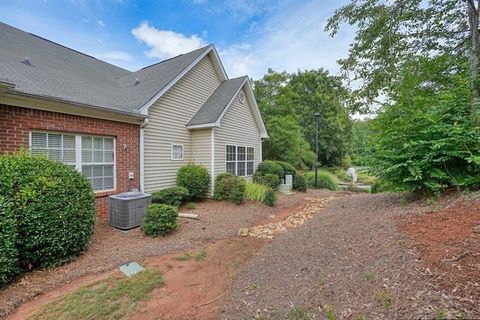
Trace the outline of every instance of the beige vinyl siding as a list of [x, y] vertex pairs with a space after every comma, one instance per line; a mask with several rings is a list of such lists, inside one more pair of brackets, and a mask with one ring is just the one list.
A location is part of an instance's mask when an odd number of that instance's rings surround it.
[[208, 170], [211, 175], [211, 129], [202, 129], [200, 130], [195, 130], [192, 132], [193, 140], [193, 163], [204, 166], [208, 169]]
[[[152, 192], [167, 187], [175, 185], [176, 181], [176, 173], [180, 167], [194, 160], [192, 146], [193, 134], [184, 126], [212, 93], [221, 82], [209, 55], [207, 55], [169, 90], [149, 108], [150, 121], [145, 128], [144, 151], [144, 181], [145, 191]], [[184, 144], [184, 160], [171, 160], [171, 144]]]
[[249, 100], [247, 97], [244, 103], [240, 103], [238, 97], [235, 97], [233, 102], [222, 118], [220, 127], [215, 129], [215, 175], [225, 172], [226, 149], [226, 145], [237, 145], [255, 148], [254, 149], [254, 170], [261, 161], [261, 142], [260, 131], [254, 118]]

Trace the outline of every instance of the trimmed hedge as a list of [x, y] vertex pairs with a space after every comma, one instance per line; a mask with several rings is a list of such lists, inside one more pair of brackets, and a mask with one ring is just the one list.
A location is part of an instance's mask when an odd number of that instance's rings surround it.
[[207, 169], [200, 165], [189, 164], [180, 168], [177, 173], [177, 185], [181, 187], [185, 187], [188, 191], [188, 200], [199, 199], [205, 197], [209, 189], [210, 181], [210, 176]]
[[[34, 156], [24, 150], [15, 154], [8, 154], [0, 156], [0, 196], [9, 204], [14, 216], [8, 215], [10, 209], [6, 210], [8, 219], [15, 219], [17, 236], [16, 247], [18, 254], [19, 265], [25, 268], [42, 267], [57, 265], [70, 260], [77, 256], [87, 248], [94, 229], [96, 215], [94, 194], [89, 181], [80, 173], [71, 167], [43, 156]], [[3, 224], [1, 228], [12, 229]]]
[[163, 204], [152, 204], [147, 207], [141, 229], [144, 235], [152, 237], [164, 236], [178, 227], [178, 210], [175, 206]]
[[268, 160], [260, 163], [257, 168], [257, 173], [264, 176], [268, 174], [273, 174], [279, 177], [279, 179], [283, 179], [284, 175], [284, 170], [281, 165], [273, 161], [268, 161]]
[[264, 185], [274, 190], [276, 190], [281, 182], [281, 180], [277, 175], [273, 174], [266, 174], [264, 175], [258, 172], [256, 172], [253, 176], [253, 181], [256, 183]]
[[245, 191], [246, 187], [246, 183], [244, 179], [230, 173], [223, 173], [216, 176], [213, 198], [215, 200], [230, 200], [238, 205], [242, 203], [244, 199]]
[[168, 188], [152, 193], [152, 202], [157, 203], [171, 205], [176, 207], [180, 207], [183, 202], [188, 198], [189, 194], [188, 190], [184, 187], [175, 186], [177, 187], [172, 187]]
[[297, 174], [294, 178], [293, 183], [293, 188], [301, 192], [306, 192], [307, 190], [307, 184], [305, 176], [301, 174]]
[[5, 199], [4, 197], [0, 196], [0, 288], [10, 281], [13, 277], [21, 272], [18, 261], [18, 250], [16, 246], [17, 240], [17, 234], [16, 223], [11, 206]]

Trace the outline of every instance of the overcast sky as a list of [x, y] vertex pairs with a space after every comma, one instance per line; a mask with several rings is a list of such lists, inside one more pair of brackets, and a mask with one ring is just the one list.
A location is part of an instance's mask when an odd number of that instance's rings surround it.
[[130, 70], [134, 70], [211, 43], [215, 44], [230, 77], [248, 75], [255, 79], [260, 78], [269, 67], [279, 71], [293, 71], [323, 67], [334, 74], [338, 72], [337, 60], [346, 56], [349, 43], [353, 40], [354, 31], [347, 26], [332, 40], [324, 30], [327, 18], [331, 16], [334, 10], [346, 2], [346, 0], [320, 0], [314, 1], [292, 0], [273, 1], [253, 0], [232, 0], [220, 1], [204, 0], [152, 1], [113, 0], [2, 0], [0, 16], [1, 21]]

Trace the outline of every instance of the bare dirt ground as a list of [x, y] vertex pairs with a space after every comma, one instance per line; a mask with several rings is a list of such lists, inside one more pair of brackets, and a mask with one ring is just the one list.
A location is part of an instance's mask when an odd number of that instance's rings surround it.
[[[459, 318], [480, 318], [479, 277], [478, 233], [472, 231], [480, 222], [478, 202], [458, 202], [443, 210], [454, 198], [447, 199], [436, 205], [438, 213], [432, 213], [432, 207], [419, 200], [404, 206], [399, 205], [399, 195], [377, 195], [359, 194], [332, 200], [322, 212], [300, 227], [278, 235], [262, 249], [262, 253], [244, 267], [235, 278], [228, 294], [221, 303], [220, 319], [241, 319], [262, 316], [268, 318], [281, 309], [286, 311], [296, 306], [308, 309], [320, 319], [325, 318], [328, 305], [339, 319], [352, 319], [363, 316], [367, 319], [431, 319], [436, 317]], [[457, 271], [451, 263], [463, 263]], [[445, 257], [455, 260], [444, 265]]]
[[[323, 191], [308, 191], [310, 193], [281, 198], [278, 207], [273, 209], [256, 204], [239, 207], [226, 203], [208, 202], [198, 205], [196, 211], [204, 210], [202, 221], [209, 221], [205, 225], [194, 221], [185, 224], [175, 235], [162, 239], [143, 238], [134, 232], [125, 235], [111, 234], [111, 228], [103, 227], [106, 234], [98, 238], [97, 234], [90, 251], [74, 263], [48, 271], [39, 271], [41, 277], [65, 277], [63, 269], [75, 265], [84, 271], [85, 277], [71, 269], [78, 279], [68, 284], [60, 281], [53, 284], [55, 290], [48, 291], [48, 283], [40, 282], [48, 292], [23, 305], [12, 315], [13, 319], [22, 319], [37, 307], [88, 282], [116, 272], [114, 268], [121, 262], [136, 260], [151, 268], [160, 267], [165, 280], [165, 286], [154, 290], [151, 299], [140, 306], [134, 319], [250, 319], [258, 317], [281, 319], [272, 315], [277, 312], [287, 311], [296, 306], [309, 310], [318, 319], [326, 319], [326, 307], [330, 307], [339, 319], [355, 319], [360, 316], [370, 319], [480, 318], [480, 252], [480, 201], [474, 199], [458, 200], [458, 195], [453, 194], [432, 205], [421, 199], [402, 205], [401, 195], [335, 193]], [[301, 211], [314, 212], [304, 223], [275, 234], [271, 240], [237, 236], [238, 229], [284, 221]], [[206, 251], [206, 259], [178, 261], [179, 251], [197, 252], [202, 249]], [[104, 270], [89, 272], [90, 263], [81, 263], [81, 259], [103, 258]], [[91, 251], [102, 238], [106, 245], [119, 242], [114, 251]], [[325, 208], [315, 210], [311, 203]], [[203, 227], [211, 231], [205, 237]]]
[[196, 209], [188, 211], [198, 213], [202, 218], [198, 221], [181, 219], [180, 229], [167, 237], [155, 239], [144, 237], [137, 228], [128, 232], [122, 232], [108, 226], [104, 220], [97, 220], [95, 233], [89, 250], [73, 262], [54, 268], [29, 272], [22, 275], [8, 287], [0, 291], [0, 318], [4, 318], [20, 304], [31, 300], [35, 297], [66, 285], [69, 291], [79, 285], [82, 281], [76, 281], [74, 286], [68, 286], [74, 279], [94, 277], [128, 262], [133, 261], [143, 262], [147, 257], [156, 257], [176, 252], [198, 249], [213, 241], [231, 238], [236, 236], [239, 228], [248, 227], [261, 220], [266, 221], [275, 219], [276, 215], [302, 206], [306, 197], [317, 196], [321, 197], [330, 193], [325, 191], [310, 191], [306, 193], [297, 193], [292, 196], [286, 196], [280, 195], [276, 206], [272, 208], [259, 203], [249, 202], [241, 206], [237, 206], [231, 203], [207, 200], [203, 202], [196, 203]]

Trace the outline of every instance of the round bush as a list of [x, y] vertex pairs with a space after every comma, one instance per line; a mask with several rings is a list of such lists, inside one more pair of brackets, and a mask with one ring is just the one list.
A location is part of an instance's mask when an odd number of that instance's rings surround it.
[[178, 220], [178, 209], [174, 206], [163, 204], [153, 204], [148, 206], [145, 215], [141, 229], [143, 233], [147, 236], [154, 237], [163, 236], [174, 230], [178, 227], [177, 218]]
[[290, 164], [286, 162], [280, 161], [273, 161], [277, 164], [281, 166], [283, 170], [285, 175], [287, 174], [291, 174], [294, 178], [296, 176], [296, 172], [297, 172], [295, 168]]
[[200, 165], [189, 164], [180, 168], [177, 173], [177, 185], [181, 187], [185, 187], [188, 191], [188, 200], [196, 199], [205, 197], [209, 189], [210, 181], [210, 177], [207, 169]]
[[215, 200], [230, 200], [237, 204], [241, 204], [244, 199], [246, 184], [245, 180], [240, 177], [234, 175], [230, 173], [222, 173], [217, 176], [215, 180], [215, 184], [213, 198]]
[[16, 247], [17, 237], [16, 222], [10, 205], [6, 202], [4, 197], [0, 196], [0, 288], [10, 281], [13, 277], [21, 272], [18, 263], [18, 250]]
[[293, 188], [301, 192], [306, 192], [307, 190], [307, 185], [305, 177], [301, 174], [297, 174], [294, 178], [293, 183]]
[[257, 170], [258, 173], [264, 176], [268, 174], [272, 174], [276, 175], [280, 178], [278, 179], [283, 179], [284, 177], [284, 170], [281, 165], [280, 165], [273, 161], [263, 161], [258, 165]]
[[168, 188], [152, 193], [152, 202], [155, 203], [165, 204], [172, 205], [176, 207], [180, 207], [183, 202], [188, 198], [189, 194], [187, 189], [183, 187], [175, 186], [177, 187], [172, 187]]
[[11, 204], [14, 218], [16, 222], [17, 238], [16, 247], [19, 253], [19, 264], [25, 268], [53, 266], [67, 261], [77, 256], [87, 248], [93, 232], [96, 214], [94, 193], [89, 181], [74, 168], [42, 156], [34, 156], [25, 151], [19, 153], [0, 156], [0, 195]]
[[263, 203], [269, 206], [274, 206], [276, 201], [276, 194], [273, 190], [269, 189], [265, 192]]
[[264, 175], [257, 173], [255, 173], [253, 177], [253, 181], [256, 183], [262, 184], [272, 189], [272, 190], [276, 190], [281, 182], [281, 180], [277, 175], [273, 174], [268, 174]]

